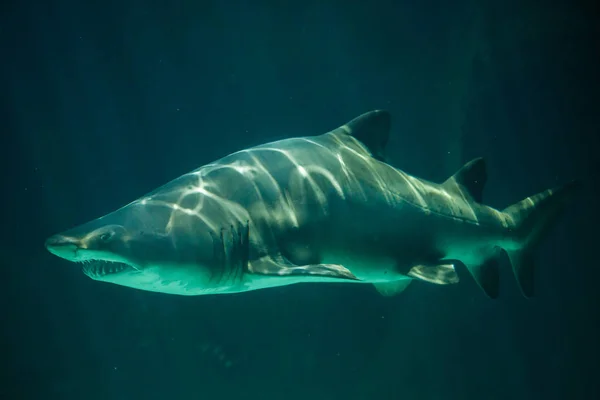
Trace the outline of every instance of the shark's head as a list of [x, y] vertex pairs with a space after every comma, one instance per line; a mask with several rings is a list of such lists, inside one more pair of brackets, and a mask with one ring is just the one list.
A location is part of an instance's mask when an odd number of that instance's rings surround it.
[[94, 279], [101, 280], [114, 280], [121, 276], [133, 274], [142, 270], [145, 264], [136, 252], [135, 237], [122, 225], [106, 225], [84, 233], [68, 232], [51, 236], [45, 243], [47, 249], [54, 254], [69, 261], [82, 263], [84, 273]]
[[212, 264], [214, 257], [212, 240], [208, 231], [197, 218], [190, 220], [189, 215], [185, 225], [176, 223], [177, 219], [172, 212], [164, 207], [153, 207], [137, 203], [128, 206], [108, 215], [62, 233], [49, 237], [44, 244], [49, 252], [66, 260], [80, 264], [84, 273], [92, 279], [145, 290], [175, 294], [194, 294], [211, 289]]

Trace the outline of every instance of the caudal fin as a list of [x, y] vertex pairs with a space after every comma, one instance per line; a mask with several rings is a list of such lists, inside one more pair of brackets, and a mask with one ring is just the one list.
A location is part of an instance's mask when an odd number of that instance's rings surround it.
[[523, 294], [528, 298], [534, 295], [534, 251], [555, 223], [558, 218], [562, 213], [568, 200], [579, 187], [579, 183], [575, 181], [554, 189], [550, 189], [525, 199], [503, 210], [514, 227], [514, 235], [504, 248], [508, 255], [519, 286]]

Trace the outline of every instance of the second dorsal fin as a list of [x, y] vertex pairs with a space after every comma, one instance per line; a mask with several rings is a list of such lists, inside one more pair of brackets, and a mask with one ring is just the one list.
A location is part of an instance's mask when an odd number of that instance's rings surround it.
[[485, 160], [480, 157], [474, 159], [467, 163], [442, 184], [449, 190], [457, 190], [471, 197], [475, 202], [482, 203], [483, 189], [487, 180], [487, 176]]

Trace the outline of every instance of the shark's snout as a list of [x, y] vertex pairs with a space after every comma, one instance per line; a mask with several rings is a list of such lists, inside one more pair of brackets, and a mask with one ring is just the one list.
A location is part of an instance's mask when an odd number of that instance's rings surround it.
[[68, 259], [72, 259], [75, 257], [78, 246], [78, 240], [74, 238], [61, 235], [57, 234], [50, 237], [45, 241], [45, 246], [48, 251], [57, 256], [63, 258]]

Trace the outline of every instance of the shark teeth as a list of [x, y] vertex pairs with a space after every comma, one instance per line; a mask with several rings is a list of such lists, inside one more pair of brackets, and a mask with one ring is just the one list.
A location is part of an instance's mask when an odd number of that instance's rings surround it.
[[102, 277], [108, 275], [118, 273], [130, 268], [130, 266], [124, 263], [102, 260], [86, 260], [80, 262], [83, 272], [88, 276], [94, 278]]

